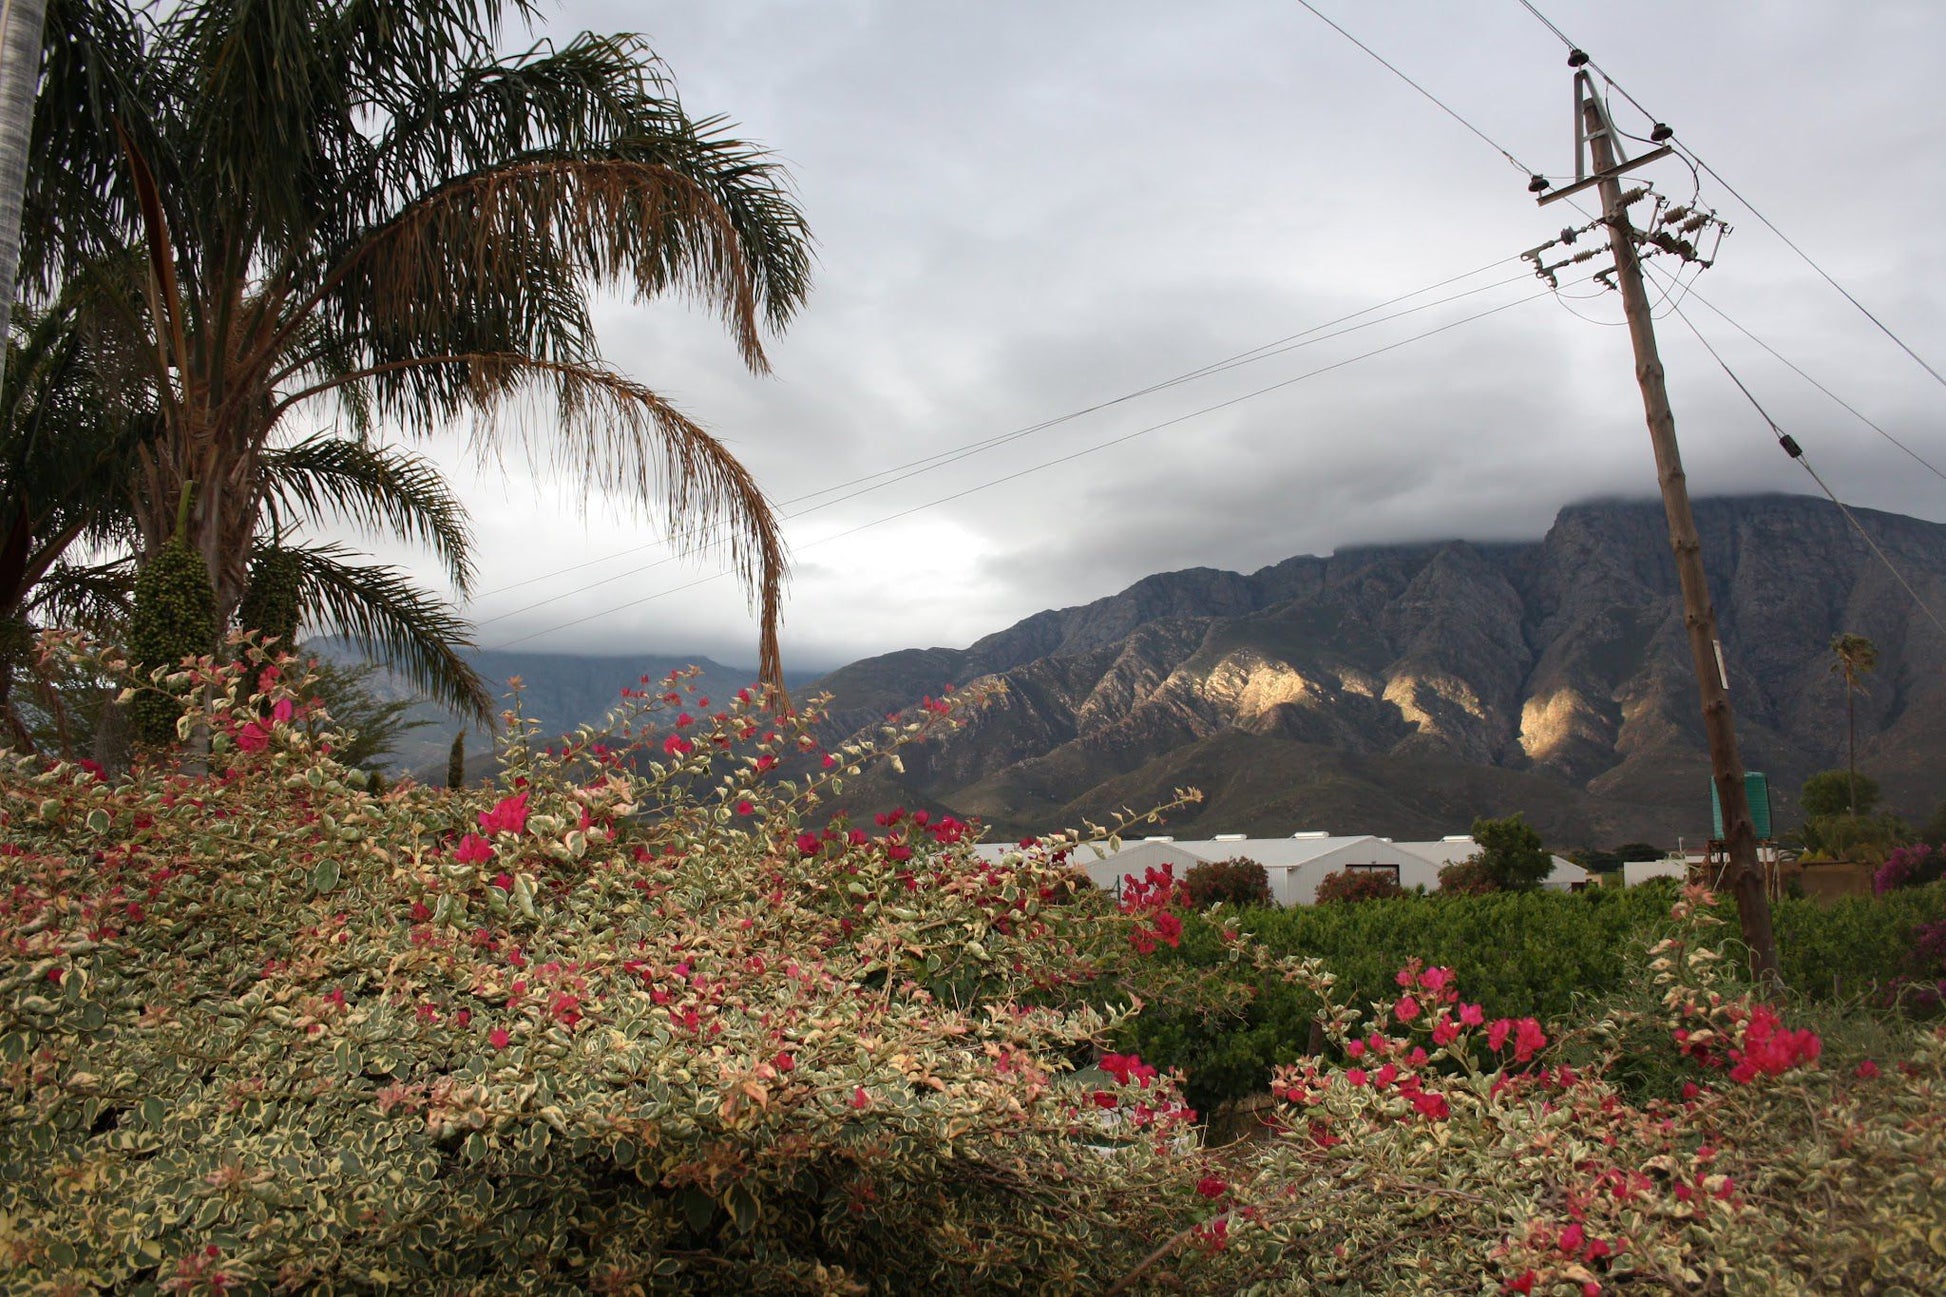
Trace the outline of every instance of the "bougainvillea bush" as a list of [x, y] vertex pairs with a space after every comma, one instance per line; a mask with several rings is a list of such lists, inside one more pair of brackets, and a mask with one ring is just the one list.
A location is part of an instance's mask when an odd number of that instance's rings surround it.
[[[1945, 1262], [1942, 1038], [1904, 1028], [1868, 1065], [1760, 1014], [1699, 943], [1660, 952], [1658, 1000], [1634, 1016], [1579, 1026], [1479, 1014], [1448, 971], [1410, 963], [1368, 1021], [1337, 1000], [1329, 971], [1228, 933], [1230, 957], [1315, 995], [1327, 1050], [1274, 1078], [1285, 1117], [1269, 1143], [1206, 1151], [1174, 1077], [1108, 1044], [1182, 934], [1174, 886], [1158, 883], [1118, 908], [1057, 862], [1058, 842], [981, 864], [960, 821], [915, 811], [859, 827], [821, 817], [818, 805], [868, 754], [818, 751], [805, 717], [775, 716], [758, 698], [692, 699], [677, 682], [644, 687], [614, 731], [547, 752], [514, 729], [497, 789], [371, 791], [328, 753], [337, 738], [292, 668], [200, 662], [169, 677], [189, 699], [183, 752], [110, 783], [82, 765], [0, 754], [0, 1289], [54, 1292], [423, 1292], [1548, 1291], [1753, 1274], [1777, 1288], [1904, 1282]], [[1615, 1052], [1651, 1049], [1695, 1079], [1693, 1097], [1632, 1104], [1603, 1078]], [[944, 706], [892, 725], [891, 741], [921, 740]]]
[[[777, 719], [749, 694], [711, 701], [658, 686], [621, 732], [551, 753], [510, 744], [505, 787], [476, 794], [407, 788], [377, 798], [329, 758], [329, 725], [303, 711], [301, 681], [204, 664], [175, 681], [186, 692], [215, 690], [204, 775], [151, 765], [112, 785], [81, 766], [5, 758], [0, 923], [8, 935], [0, 1025], [7, 1111], [0, 1147], [0, 1287], [223, 1289], [845, 1290], [862, 1276], [900, 1288], [1073, 1287], [1136, 1261], [1196, 1196], [1187, 1170], [1161, 1153], [1188, 1119], [1165, 1078], [1138, 1078], [1127, 1107], [1060, 1084], [1118, 1011], [1051, 1005], [1069, 979], [1100, 975], [1090, 947], [1134, 954], [1105, 938], [1121, 918], [1039, 850], [1003, 866], [972, 866], [958, 821], [915, 814], [881, 826], [806, 825], [807, 786], [771, 780], [782, 761], [807, 759], [825, 787], [842, 780], [858, 753], [809, 753], [808, 717]], [[646, 745], [657, 759], [639, 776], [624, 767]]]

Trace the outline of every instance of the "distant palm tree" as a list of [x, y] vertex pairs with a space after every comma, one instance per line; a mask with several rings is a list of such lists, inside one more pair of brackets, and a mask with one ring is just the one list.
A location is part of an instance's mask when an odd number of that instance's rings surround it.
[[1844, 631], [1833, 638], [1830, 647], [1836, 659], [1830, 666], [1831, 673], [1842, 676], [1846, 689], [1848, 721], [1849, 811], [1854, 818], [1858, 815], [1855, 731], [1855, 706], [1854, 695], [1862, 677], [1874, 670], [1877, 664], [1877, 649], [1867, 637]]
[[[777, 631], [785, 558], [779, 522], [753, 479], [724, 446], [654, 392], [603, 363], [594, 331], [593, 292], [620, 286], [643, 298], [676, 290], [717, 310], [752, 369], [766, 367], [760, 332], [789, 320], [808, 289], [809, 236], [780, 171], [757, 149], [683, 112], [652, 54], [637, 38], [584, 36], [505, 57], [496, 53], [503, 16], [528, 17], [530, 5], [502, 0], [296, 0], [244, 4], [205, 0], [137, 9], [121, 0], [51, 0], [22, 239], [22, 283], [47, 301], [125, 247], [142, 250], [147, 274], [99, 277], [91, 285], [141, 365], [161, 429], [138, 453], [133, 511], [144, 555], [166, 539], [183, 481], [197, 483], [193, 539], [209, 566], [225, 618], [241, 603], [272, 487], [276, 438], [287, 416], [431, 436], [462, 420], [488, 446], [510, 437], [536, 458], [564, 464], [588, 487], [664, 506], [671, 529], [722, 546], [762, 609], [761, 673], [781, 684]], [[542, 435], [527, 402], [546, 396], [552, 435]]]

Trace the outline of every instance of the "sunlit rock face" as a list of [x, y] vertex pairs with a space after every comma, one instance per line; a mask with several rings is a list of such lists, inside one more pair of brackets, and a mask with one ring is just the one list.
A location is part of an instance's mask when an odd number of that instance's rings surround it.
[[[1161, 574], [1087, 606], [1044, 612], [962, 650], [918, 650], [855, 663], [821, 682], [837, 695], [838, 717], [876, 721], [890, 703], [991, 676], [996, 700], [971, 724], [914, 761], [901, 794], [949, 805], [964, 796], [1009, 828], [1055, 828], [1049, 818], [1166, 798], [1174, 784], [1191, 779], [1236, 792], [1223, 831], [1287, 832], [1297, 826], [1438, 836], [1467, 826], [1433, 817], [1527, 809], [1581, 841], [1648, 839], [1707, 830], [1706, 762], [1690, 656], [1660, 504], [1607, 502], [1566, 508], [1542, 541], [1520, 544], [1442, 543], [1343, 550], [1327, 558], [1295, 558], [1248, 575], [1200, 569]], [[1747, 767], [1766, 770], [1781, 791], [1842, 759], [1844, 694], [1828, 672], [1830, 636], [1843, 629], [1871, 637], [1882, 664], [1858, 706], [1861, 761], [1905, 814], [1928, 814], [1943, 792], [1933, 773], [1946, 757], [1946, 644], [1829, 505], [1797, 497], [1703, 500], [1697, 508]], [[1946, 526], [1866, 512], [1860, 516], [1925, 597], [1946, 608]]]

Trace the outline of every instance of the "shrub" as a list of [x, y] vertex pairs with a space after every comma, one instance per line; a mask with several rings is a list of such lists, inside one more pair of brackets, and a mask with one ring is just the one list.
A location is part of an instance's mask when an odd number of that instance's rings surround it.
[[1470, 896], [1486, 895], [1502, 890], [1500, 883], [1483, 859], [1478, 854], [1444, 867], [1438, 872], [1438, 891], [1443, 894]]
[[1200, 910], [1221, 902], [1238, 907], [1271, 904], [1271, 896], [1267, 873], [1261, 864], [1246, 857], [1237, 857], [1228, 860], [1202, 863], [1187, 871], [1181, 884], [1191, 907]]
[[1920, 886], [1935, 882], [1946, 875], [1946, 849], [1936, 852], [1927, 843], [1921, 842], [1893, 850], [1873, 876], [1873, 891], [1876, 896], [1898, 888]]
[[1403, 889], [1394, 877], [1387, 873], [1375, 870], [1341, 870], [1326, 876], [1319, 884], [1315, 900], [1319, 904], [1338, 902], [1357, 902], [1395, 898], [1403, 895]]
[[[851, 1291], [863, 1280], [888, 1291], [1099, 1290], [1185, 1221], [1201, 1171], [1175, 1145], [1188, 1114], [1170, 1080], [1140, 1066], [1088, 1093], [1065, 1082], [1127, 1008], [1084, 1003], [1067, 988], [1133, 961], [1128, 920], [1039, 848], [982, 865], [961, 822], [915, 815], [871, 833], [803, 817], [856, 769], [857, 749], [819, 755], [805, 714], [777, 720], [746, 692], [711, 712], [669, 684], [631, 712], [606, 751], [587, 734], [563, 753], [534, 752], [515, 723], [499, 789], [398, 788], [381, 798], [324, 752], [339, 741], [294, 669], [252, 693], [225, 659], [205, 657], [186, 683], [211, 737], [205, 777], [142, 762], [124, 782], [0, 753], [0, 923], [21, 937], [0, 950], [0, 1289], [643, 1290]], [[793, 785], [772, 778], [792, 754], [823, 772]], [[628, 748], [647, 749], [639, 777], [620, 764]], [[918, 738], [931, 714], [893, 736]]]

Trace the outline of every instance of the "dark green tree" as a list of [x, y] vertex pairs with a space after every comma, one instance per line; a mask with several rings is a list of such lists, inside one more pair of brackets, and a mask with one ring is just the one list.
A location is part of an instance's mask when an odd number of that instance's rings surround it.
[[465, 785], [465, 737], [466, 731], [462, 729], [456, 733], [449, 751], [446, 782], [449, 789], [459, 789]]
[[1480, 848], [1475, 857], [1483, 874], [1502, 890], [1527, 890], [1539, 887], [1552, 871], [1552, 860], [1539, 835], [1518, 813], [1501, 819], [1477, 818], [1471, 828], [1471, 836]]
[[1807, 817], [1824, 817], [1849, 814], [1853, 816], [1868, 815], [1875, 809], [1881, 797], [1881, 788], [1870, 776], [1859, 776], [1848, 770], [1833, 769], [1815, 773], [1806, 780], [1800, 791], [1801, 808]]

